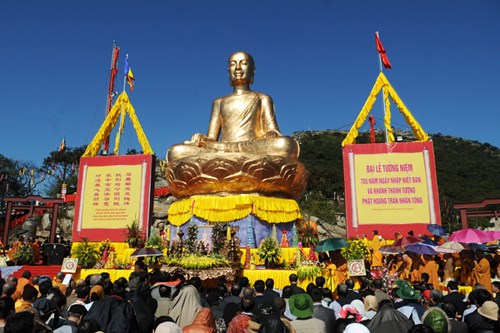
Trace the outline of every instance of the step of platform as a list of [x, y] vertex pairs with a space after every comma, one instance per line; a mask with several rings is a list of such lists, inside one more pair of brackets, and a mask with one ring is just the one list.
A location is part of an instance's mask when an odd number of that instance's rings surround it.
[[25, 265], [20, 269], [16, 271], [13, 275], [19, 278], [20, 278], [25, 270], [30, 271], [32, 276], [36, 276], [37, 275], [39, 276], [46, 275], [52, 278], [56, 276], [57, 273], [61, 271], [61, 265], [39, 265], [33, 266], [29, 265]]

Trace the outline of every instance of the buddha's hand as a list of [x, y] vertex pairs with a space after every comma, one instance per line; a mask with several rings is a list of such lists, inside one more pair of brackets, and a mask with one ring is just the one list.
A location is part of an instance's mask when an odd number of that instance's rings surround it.
[[194, 133], [190, 141], [186, 141], [183, 143], [190, 145], [194, 145], [199, 147], [206, 146], [206, 141], [209, 141], [209, 138], [203, 134], [201, 133]]

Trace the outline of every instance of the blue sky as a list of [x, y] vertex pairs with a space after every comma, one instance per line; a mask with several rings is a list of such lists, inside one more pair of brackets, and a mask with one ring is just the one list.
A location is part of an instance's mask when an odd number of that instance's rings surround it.
[[[0, 63], [2, 67], [0, 85], [0, 108], [2, 122], [0, 154], [12, 159], [40, 164], [50, 151], [57, 149], [63, 137], [71, 147], [86, 145], [92, 140], [104, 119], [113, 39], [121, 47], [119, 69], [122, 74], [125, 53], [129, 53], [129, 62], [136, 78], [136, 88], [129, 95], [154, 152], [163, 159], [169, 146], [189, 139], [194, 132], [206, 132], [212, 99], [230, 93], [227, 75], [227, 56], [238, 50], [248, 51], [255, 57], [257, 72], [253, 89], [273, 96], [280, 129], [286, 136], [300, 130], [349, 129], [367, 98], [379, 71], [374, 32], [378, 30], [394, 69], [384, 71], [394, 88], [427, 133], [441, 133], [500, 146], [499, 122], [500, 70], [500, 2], [496, 0], [350, 1], [228, 1], [224, 0], [114, 1], [31, 1], [5, 0], [0, 3]], [[140, 149], [133, 128], [127, 123], [121, 145], [121, 154], [128, 148]], [[393, 126], [410, 129], [393, 104]], [[382, 106], [379, 99], [372, 112], [381, 128], [383, 121]], [[124, 78], [120, 75], [115, 83], [121, 92]]]

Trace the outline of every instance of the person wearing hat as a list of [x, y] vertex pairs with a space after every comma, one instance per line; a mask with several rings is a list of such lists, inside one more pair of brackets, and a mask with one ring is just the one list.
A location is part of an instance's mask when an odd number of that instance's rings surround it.
[[451, 326], [449, 323], [448, 318], [445, 312], [441, 309], [437, 307], [430, 307], [424, 314], [422, 317], [422, 323], [427, 326], [433, 329], [434, 333], [447, 333], [451, 331]]
[[295, 329], [296, 333], [326, 333], [326, 327], [325, 322], [319, 319], [313, 317], [314, 310], [313, 307], [313, 300], [310, 295], [302, 293], [304, 294], [296, 294], [291, 296], [289, 301], [291, 313], [298, 318], [291, 322], [293, 328]]
[[424, 311], [423, 307], [417, 302], [421, 298], [421, 293], [413, 289], [407, 281], [403, 280], [397, 280], [396, 283], [399, 286], [396, 290], [395, 294], [397, 298], [394, 303], [394, 307], [400, 312], [407, 318], [413, 321], [415, 325], [421, 324], [420, 318]]
[[67, 315], [67, 319], [64, 324], [60, 327], [54, 330], [54, 333], [76, 333], [78, 329], [80, 323], [88, 312], [85, 306], [81, 304], [74, 304], [68, 308]]
[[500, 331], [499, 314], [498, 315], [499, 308], [495, 301], [485, 301], [477, 310], [481, 317], [481, 319], [472, 329], [473, 332], [489, 333], [489, 332], [493, 333], [494, 332], [496, 333]]

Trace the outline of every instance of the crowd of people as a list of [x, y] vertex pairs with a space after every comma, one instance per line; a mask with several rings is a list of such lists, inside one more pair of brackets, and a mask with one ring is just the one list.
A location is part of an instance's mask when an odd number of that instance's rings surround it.
[[[57, 332], [149, 333], [154, 332], [214, 333], [261, 332], [334, 333], [367, 332], [380, 333], [419, 332], [500, 333], [499, 315], [500, 295], [500, 253], [485, 253], [481, 251], [463, 251], [455, 255], [431, 256], [408, 253], [383, 256], [380, 263], [390, 275], [378, 276], [367, 270], [367, 277], [351, 278], [337, 274], [334, 288], [320, 275], [310, 282], [305, 289], [301, 288], [296, 274], [289, 275], [289, 285], [277, 290], [270, 270], [267, 280], [250, 281], [244, 276], [235, 281], [227, 281], [222, 276], [209, 288], [204, 285], [199, 277], [185, 277], [181, 271], [174, 274], [150, 269], [139, 259], [135, 264], [134, 271], [127, 279], [122, 277], [112, 282], [108, 273], [88, 275], [85, 279], [64, 284], [65, 274], [61, 272], [54, 276], [32, 276], [26, 269], [19, 279], [12, 275], [0, 280], [0, 333]], [[341, 272], [343, 264], [338, 250], [327, 257]], [[371, 255], [380, 259], [371, 245]], [[463, 293], [463, 286], [468, 286], [468, 294]], [[397, 276], [393, 281], [387, 276]]]

